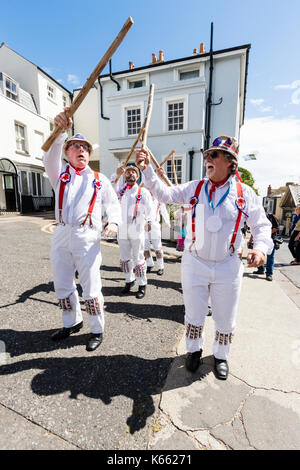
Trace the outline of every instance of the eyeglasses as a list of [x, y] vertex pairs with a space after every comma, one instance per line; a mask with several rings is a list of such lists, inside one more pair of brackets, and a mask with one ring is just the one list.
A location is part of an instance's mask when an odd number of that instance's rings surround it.
[[205, 161], [208, 157], [212, 157], [210, 158], [214, 159], [218, 158], [219, 154], [219, 151], [213, 151], [204, 155], [204, 159]]
[[74, 142], [70, 144], [68, 148], [73, 147], [77, 150], [78, 150], [82, 147], [83, 150], [87, 152], [89, 152], [89, 150], [90, 150], [88, 145], [87, 144], [77, 143], [79, 142]]

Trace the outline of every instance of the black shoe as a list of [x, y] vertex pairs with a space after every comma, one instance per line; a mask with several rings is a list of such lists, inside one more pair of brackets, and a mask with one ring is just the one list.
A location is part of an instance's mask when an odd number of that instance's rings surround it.
[[163, 269], [159, 269], [157, 272], [157, 275], [161, 275], [160, 276], [164, 274], [164, 270]]
[[266, 275], [266, 280], [271, 281], [273, 280], [272, 275]]
[[215, 364], [214, 363], [214, 368], [216, 376], [219, 380], [226, 380], [228, 376], [229, 370], [228, 364], [226, 360], [224, 359], [220, 359], [214, 358]]
[[126, 283], [124, 288], [121, 290], [121, 294], [126, 294], [130, 292], [132, 286], [133, 288], [134, 284], [134, 281], [131, 282], [127, 283]]
[[145, 295], [146, 291], [146, 285], [144, 286], [139, 286], [138, 291], [136, 295], [137, 300], [138, 299], [142, 299]]
[[257, 270], [255, 271], [251, 274], [262, 275], [264, 274], [264, 271]]
[[202, 349], [199, 350], [201, 351], [197, 351], [192, 353], [188, 353], [186, 359], [185, 364], [187, 369], [192, 372], [195, 372], [198, 368], [200, 364], [200, 360], [202, 353]]
[[81, 322], [70, 328], [63, 328], [55, 332], [51, 337], [52, 340], [55, 341], [61, 340], [65, 339], [71, 335], [71, 334], [76, 333], [83, 327], [83, 322]]
[[152, 266], [148, 266], [147, 269], [147, 273], [150, 273], [152, 269]]
[[99, 347], [102, 342], [103, 338], [103, 334], [101, 333], [97, 334], [92, 334], [86, 346], [86, 350], [89, 351], [93, 351], [97, 348]]

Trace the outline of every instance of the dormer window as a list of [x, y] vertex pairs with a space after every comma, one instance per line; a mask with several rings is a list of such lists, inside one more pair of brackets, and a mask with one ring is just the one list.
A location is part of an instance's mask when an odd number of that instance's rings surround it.
[[18, 96], [17, 83], [7, 77], [5, 77], [5, 91], [6, 97], [7, 97], [15, 101], [18, 101]]

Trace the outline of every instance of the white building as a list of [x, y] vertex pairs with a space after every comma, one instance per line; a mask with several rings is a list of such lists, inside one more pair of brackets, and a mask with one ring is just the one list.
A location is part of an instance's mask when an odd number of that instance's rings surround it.
[[[74, 117], [75, 131], [79, 131], [88, 137], [90, 133], [93, 143], [99, 142], [98, 153], [102, 172], [109, 177], [126, 157], [138, 132], [146, 112], [150, 84], [155, 84], [155, 91], [152, 115], [148, 136], [148, 146], [159, 162], [174, 149], [178, 181], [183, 182], [202, 177], [203, 173], [202, 150], [206, 148], [213, 138], [219, 135], [230, 135], [239, 139], [240, 127], [243, 125], [249, 51], [251, 45], [247, 45], [213, 52], [212, 56], [208, 53], [194, 51], [192, 56], [164, 62], [162, 50], [158, 62], [152, 54], [152, 64], [134, 69], [132, 62], [127, 70], [101, 76], [100, 83], [96, 83], [98, 97], [95, 89], [86, 97], [85, 108], [80, 107]], [[171, 161], [164, 165], [170, 179], [173, 179]], [[212, 105], [209, 110], [207, 103], [210, 89], [212, 93]], [[99, 125], [98, 136], [95, 130], [95, 122]]]
[[49, 181], [44, 172], [41, 146], [54, 128], [53, 119], [63, 108], [71, 103], [72, 94], [43, 70], [8, 47], [4, 42], [0, 47], [0, 185], [0, 211], [30, 211], [52, 206], [53, 194]]

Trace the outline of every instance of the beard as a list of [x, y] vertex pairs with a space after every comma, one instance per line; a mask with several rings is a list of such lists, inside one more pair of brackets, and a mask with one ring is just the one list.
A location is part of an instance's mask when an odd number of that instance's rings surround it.
[[127, 177], [126, 179], [126, 183], [130, 184], [134, 184], [136, 181], [137, 180], [133, 177]]

